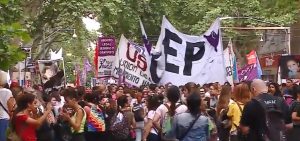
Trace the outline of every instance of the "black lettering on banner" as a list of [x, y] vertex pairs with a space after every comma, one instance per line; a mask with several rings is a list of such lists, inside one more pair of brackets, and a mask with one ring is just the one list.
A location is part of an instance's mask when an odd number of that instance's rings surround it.
[[160, 54], [156, 55], [152, 55], [150, 69], [152, 81], [155, 83], [159, 83], [159, 82], [161, 78], [158, 77], [157, 73], [158, 61], [155, 60], [157, 59], [162, 55]]
[[[192, 67], [192, 63], [193, 61], [197, 61], [201, 59], [203, 56], [205, 52], [205, 47], [204, 43], [206, 42], [198, 42], [194, 43], [186, 42], [186, 47], [185, 60], [185, 64], [183, 72], [184, 75], [191, 76]], [[199, 51], [195, 54], [194, 55], [194, 50], [195, 48], [199, 48]]]
[[112, 69], [113, 62], [108, 60], [104, 58], [100, 58], [100, 62], [99, 69], [105, 68], [108, 69]]
[[146, 86], [150, 85], [150, 82], [145, 80], [142, 81], [142, 86]]
[[182, 39], [176, 34], [167, 29], [165, 29], [165, 37], [163, 41], [165, 56], [165, 61], [166, 69], [165, 69], [166, 71], [175, 73], [179, 74], [179, 66], [167, 62], [167, 56], [170, 55], [177, 57], [177, 50], [171, 47], [170, 46], [170, 42], [171, 40], [176, 42], [180, 44], [182, 44]]
[[128, 70], [136, 72], [137, 70], [137, 66], [136, 66], [133, 64], [125, 60], [120, 59], [119, 62], [120, 67], [123, 66], [125, 70]]
[[233, 67], [229, 66], [227, 67], [226, 68], [227, 76], [232, 76], [233, 75], [232, 68]]
[[129, 73], [126, 71], [125, 72], [125, 76], [126, 80], [133, 82], [136, 84], [138, 84], [140, 79], [140, 78], [134, 75]]

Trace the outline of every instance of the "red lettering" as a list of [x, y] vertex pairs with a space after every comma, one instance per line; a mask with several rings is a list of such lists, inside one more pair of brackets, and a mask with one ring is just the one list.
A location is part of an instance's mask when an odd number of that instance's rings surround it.
[[137, 53], [139, 52], [135, 51], [134, 54], [133, 58], [131, 58], [130, 53], [129, 49], [130, 51], [130, 43], [127, 44], [127, 49], [126, 56], [128, 59], [129, 60], [132, 62], [135, 62], [137, 57]]
[[137, 64], [140, 69], [144, 71], [146, 71], [147, 67], [147, 65], [146, 58], [144, 56], [140, 55], [139, 54]]

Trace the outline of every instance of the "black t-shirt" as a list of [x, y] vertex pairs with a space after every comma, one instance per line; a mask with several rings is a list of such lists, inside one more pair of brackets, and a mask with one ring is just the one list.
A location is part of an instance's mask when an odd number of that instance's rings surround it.
[[270, 94], [264, 93], [265, 94], [261, 94], [255, 98], [263, 101], [264, 101], [265, 104], [272, 104], [274, 101], [276, 106], [277, 105], [282, 113], [284, 117], [285, 123], [287, 124], [292, 123], [291, 116], [289, 109], [289, 107], [286, 103], [282, 97], [280, 97], [274, 96]]
[[291, 114], [290, 112], [291, 115], [293, 112], [297, 112], [297, 116], [300, 116], [300, 102], [299, 101], [295, 101], [291, 104], [290, 109]]
[[240, 124], [244, 126], [248, 126], [250, 129], [250, 131], [248, 135], [247, 136], [247, 140], [252, 141], [262, 141], [262, 136], [265, 132], [267, 127], [266, 124], [266, 120], [265, 111], [261, 104], [255, 99], [253, 99], [250, 101], [245, 105], [243, 110], [241, 119]]
[[[248, 136], [248, 140], [262, 140], [262, 134], [266, 134], [265, 133], [267, 129], [266, 120], [266, 112], [263, 106], [266, 106], [270, 104], [275, 104], [282, 113], [285, 119], [285, 124], [291, 123], [291, 116], [289, 110], [289, 108], [285, 102], [282, 97], [276, 97], [266, 93], [262, 94], [261, 94], [254, 99], [253, 99], [245, 105], [242, 115], [240, 123], [245, 126], [247, 126], [250, 128], [250, 132]], [[266, 104], [264, 105], [263, 105], [258, 101], [262, 101]]]

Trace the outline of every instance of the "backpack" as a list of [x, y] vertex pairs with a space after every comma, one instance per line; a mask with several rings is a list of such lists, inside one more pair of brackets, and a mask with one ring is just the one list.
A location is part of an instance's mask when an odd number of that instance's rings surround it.
[[105, 132], [106, 128], [105, 119], [105, 114], [98, 106], [94, 105], [92, 107], [91, 105], [89, 116], [87, 116], [86, 127], [86, 131], [89, 132]]
[[144, 112], [143, 105], [141, 104], [134, 104], [132, 110], [132, 111], [134, 115], [135, 121], [137, 122], [144, 121]]
[[282, 113], [281, 106], [282, 101], [283, 100], [273, 96], [273, 99], [267, 100], [258, 100], [265, 110], [266, 114], [266, 127], [267, 125], [266, 134], [266, 141], [286, 141], [285, 123], [284, 118], [283, 111]]
[[[124, 113], [119, 112], [113, 116], [111, 120], [110, 128], [111, 134], [114, 138], [114, 139], [119, 140], [123, 140], [128, 139], [130, 132], [129, 125], [130, 127], [128, 119]], [[118, 117], [119, 114], [122, 114], [123, 116], [124, 117], [120, 120]]]
[[[162, 123], [162, 133], [163, 135], [170, 131], [172, 129], [172, 125], [174, 116], [170, 116], [169, 112], [170, 110], [170, 108], [168, 104], [164, 104], [165, 106], [168, 110], [168, 111], [163, 118]], [[176, 106], [175, 110], [182, 105], [180, 104], [176, 105]]]

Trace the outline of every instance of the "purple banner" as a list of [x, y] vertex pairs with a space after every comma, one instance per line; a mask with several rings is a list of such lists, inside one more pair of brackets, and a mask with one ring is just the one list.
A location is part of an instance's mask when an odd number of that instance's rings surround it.
[[258, 78], [257, 73], [257, 68], [256, 64], [249, 64], [251, 65], [247, 65], [242, 68], [243, 69], [238, 70], [238, 77], [240, 82], [243, 81], [252, 81], [254, 79]]
[[115, 38], [111, 37], [99, 37], [99, 56], [114, 56], [115, 54]]

